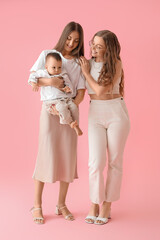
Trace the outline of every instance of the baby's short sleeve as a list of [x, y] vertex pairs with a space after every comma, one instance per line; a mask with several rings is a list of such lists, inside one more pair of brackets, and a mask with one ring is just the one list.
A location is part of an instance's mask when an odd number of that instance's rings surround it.
[[45, 51], [42, 51], [36, 62], [34, 64], [30, 70], [30, 72], [39, 70], [40, 69], [44, 70], [45, 68]]

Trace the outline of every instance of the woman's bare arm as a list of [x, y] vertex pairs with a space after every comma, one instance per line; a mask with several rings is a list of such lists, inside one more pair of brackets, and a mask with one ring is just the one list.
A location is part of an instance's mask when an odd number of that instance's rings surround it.
[[[38, 78], [37, 85], [38, 87], [47, 86], [52, 86], [58, 88], [59, 88], [59, 89], [64, 87], [64, 80], [62, 78], [52, 77], [54, 78], [50, 78], [40, 77], [42, 78]], [[34, 72], [36, 71], [33, 71], [30, 73]]]
[[100, 86], [97, 81], [95, 81], [93, 77], [92, 77], [90, 73], [90, 68], [89, 63], [84, 57], [82, 58], [81, 59], [81, 65], [82, 71], [88, 83], [93, 90], [97, 96], [100, 96], [112, 90], [112, 88], [119, 77], [121, 76], [122, 69], [122, 65], [121, 61], [118, 61], [116, 65], [116, 73], [113, 80], [113, 85], [111, 84], [110, 84], [106, 86]]
[[51, 86], [55, 87], [59, 89], [64, 87], [64, 80], [56, 77], [52, 77], [54, 78], [38, 78], [38, 85], [39, 87], [46, 86]]
[[74, 100], [74, 102], [77, 106], [83, 101], [85, 93], [85, 89], [79, 89], [78, 91], [77, 89], [77, 94]]

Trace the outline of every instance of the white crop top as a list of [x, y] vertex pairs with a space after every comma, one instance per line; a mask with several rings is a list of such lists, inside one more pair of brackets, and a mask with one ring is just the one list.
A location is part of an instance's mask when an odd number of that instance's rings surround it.
[[[91, 76], [93, 77], [95, 81], [98, 81], [98, 78], [100, 74], [101, 70], [103, 66], [103, 62], [95, 62], [94, 58], [93, 58], [89, 60], [91, 69], [90, 72]], [[117, 81], [113, 87], [113, 90], [111, 91], [109, 91], [105, 94], [119, 94], [119, 86], [121, 79], [121, 78], [120, 76], [117, 80]], [[87, 81], [86, 82], [86, 87], [88, 91], [88, 94], [95, 94], [95, 93], [89, 85]]]

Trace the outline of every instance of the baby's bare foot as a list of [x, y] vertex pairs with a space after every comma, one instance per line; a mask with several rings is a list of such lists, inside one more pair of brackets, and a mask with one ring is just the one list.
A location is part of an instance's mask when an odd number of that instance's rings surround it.
[[75, 130], [77, 135], [80, 136], [83, 134], [82, 130], [80, 129], [78, 125], [74, 127], [74, 131]]

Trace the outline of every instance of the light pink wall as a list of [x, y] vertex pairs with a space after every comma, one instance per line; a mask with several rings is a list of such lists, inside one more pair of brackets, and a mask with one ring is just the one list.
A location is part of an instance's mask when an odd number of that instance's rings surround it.
[[[23, 179], [25, 182], [28, 177], [32, 175], [37, 151], [38, 139], [39, 118], [41, 106], [39, 94], [33, 93], [27, 83], [30, 68], [37, 58], [42, 50], [47, 49], [51, 49], [56, 43], [65, 25], [72, 20], [78, 22], [83, 26], [85, 35], [85, 54], [89, 58], [89, 51], [88, 42], [96, 31], [106, 29], [115, 32], [119, 39], [122, 48], [121, 55], [124, 67], [125, 75], [125, 100], [129, 111], [131, 122], [131, 130], [126, 147], [124, 158], [124, 176], [122, 190], [122, 202], [126, 200], [132, 202], [138, 201], [141, 203], [145, 201], [148, 208], [154, 198], [156, 202], [159, 197], [157, 189], [157, 184], [159, 177], [159, 172], [160, 164], [159, 157], [160, 115], [159, 111], [160, 95], [159, 91], [160, 87], [159, 67], [160, 41], [160, 30], [159, 26], [160, 18], [159, 10], [160, 6], [160, 2], [155, 0], [123, 0], [75, 1], [76, 0], [58, 1], [49, 0], [43, 1], [30, 0], [12, 1], [7, 0], [0, 2], [0, 30], [1, 28], [0, 61], [1, 74], [0, 101], [1, 120], [0, 128], [1, 140], [0, 144], [1, 148], [1, 154], [0, 158], [2, 171], [0, 175], [4, 184], [8, 181]], [[87, 163], [88, 157], [87, 128], [88, 97], [86, 93], [85, 99], [80, 108], [80, 121], [84, 134], [79, 140], [79, 146], [78, 163], [81, 184], [87, 179], [88, 175]], [[85, 192], [88, 194], [88, 188]]]

